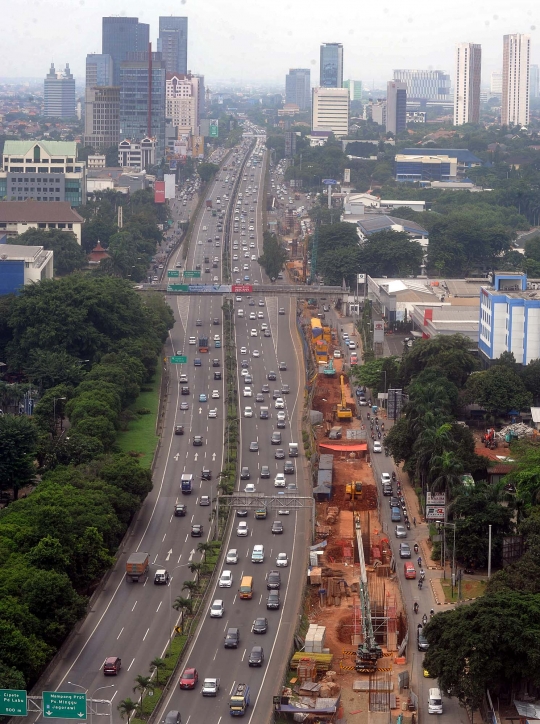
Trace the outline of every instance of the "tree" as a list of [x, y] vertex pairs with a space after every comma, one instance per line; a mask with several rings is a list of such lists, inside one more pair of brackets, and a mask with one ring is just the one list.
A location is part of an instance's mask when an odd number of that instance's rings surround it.
[[532, 395], [535, 402], [540, 401], [540, 360], [537, 359], [530, 362], [523, 368], [520, 375], [527, 391]]
[[505, 365], [495, 365], [488, 370], [471, 375], [466, 384], [467, 396], [469, 400], [478, 404], [491, 414], [502, 415], [507, 414], [511, 409], [521, 410], [529, 407], [532, 403], [532, 395], [527, 390], [522, 380], [517, 373]]
[[138, 705], [142, 708], [142, 703], [144, 695], [149, 688], [150, 688], [152, 684], [152, 680], [150, 676], [137, 675], [135, 678], [136, 685], [133, 688], [133, 692], [139, 691], [140, 697]]
[[407, 232], [397, 232], [390, 229], [372, 234], [361, 244], [360, 249], [359, 265], [362, 271], [373, 277], [388, 276], [388, 277], [417, 275], [420, 270], [424, 254], [422, 247], [417, 241], [411, 239]]
[[197, 591], [199, 587], [199, 583], [197, 581], [187, 580], [185, 582], [184, 580], [181, 591], [187, 590], [189, 593], [192, 598], [194, 595]]
[[48, 535], [40, 540], [26, 555], [27, 559], [31, 565], [37, 568], [59, 572], [65, 572], [69, 565], [69, 558], [64, 551], [63, 547], [58, 539]]
[[518, 442], [512, 446], [512, 456], [516, 458], [515, 469], [511, 473], [504, 478], [504, 482], [514, 484], [516, 491], [516, 501], [519, 506], [532, 513], [537, 510], [537, 507], [540, 503], [540, 445], [536, 442], [528, 441], [530, 442]]
[[263, 254], [259, 257], [258, 261], [264, 269], [266, 273], [272, 280], [276, 279], [278, 275], [282, 270], [286, 260], [286, 252], [280, 245], [277, 236], [273, 233], [263, 232]]
[[128, 697], [120, 702], [117, 708], [123, 720], [127, 716], [128, 722], [133, 714], [138, 714], [140, 710], [140, 706], [135, 702]]
[[219, 166], [215, 164], [211, 163], [200, 163], [197, 169], [198, 174], [203, 182], [206, 183], [210, 181], [216, 174], [219, 170]]
[[34, 409], [34, 420], [41, 430], [48, 431], [55, 437], [58, 427], [58, 418], [61, 424], [65, 416], [65, 406], [66, 402], [73, 394], [73, 388], [69, 385], [58, 385], [50, 389], [43, 395]]
[[378, 359], [366, 362], [362, 365], [356, 365], [352, 367], [351, 372], [355, 383], [367, 387], [373, 391], [373, 395], [377, 396], [378, 392], [384, 387], [387, 389], [391, 388], [398, 378], [399, 374], [399, 357], [392, 356]]
[[438, 455], [433, 457], [431, 461], [431, 465], [429, 473], [431, 480], [430, 488], [432, 492], [444, 492], [448, 500], [452, 499], [454, 492], [461, 484], [461, 477], [464, 472], [463, 463], [453, 451], [445, 451]]
[[53, 229], [52, 230], [30, 229], [16, 238], [16, 243], [29, 246], [43, 246], [45, 249], [53, 251], [54, 255], [53, 261], [55, 274], [62, 276], [83, 268], [87, 265], [87, 261], [85, 253], [79, 244], [75, 235], [73, 232]]
[[33, 463], [37, 442], [37, 429], [28, 417], [6, 414], [0, 416], [0, 485], [2, 489], [12, 488], [16, 499], [20, 488], [34, 480], [35, 472]]
[[184, 619], [185, 613], [192, 614], [194, 602], [191, 598], [177, 597], [172, 605], [175, 610], [181, 611], [182, 615], [181, 624], [181, 629], [183, 633]]
[[152, 669], [156, 672], [156, 683], [160, 684], [159, 683], [159, 672], [161, 669], [166, 667], [167, 663], [164, 658], [157, 657], [152, 660], [150, 665]]
[[425, 369], [431, 368], [447, 379], [459, 388], [463, 386], [470, 373], [478, 368], [478, 363], [473, 353], [473, 342], [468, 338], [458, 334], [446, 336], [437, 336], [433, 338], [419, 340], [405, 353], [401, 368], [404, 384], [408, 384], [412, 379]]

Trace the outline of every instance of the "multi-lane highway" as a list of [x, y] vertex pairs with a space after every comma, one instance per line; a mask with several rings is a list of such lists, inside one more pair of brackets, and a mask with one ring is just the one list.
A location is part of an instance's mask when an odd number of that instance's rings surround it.
[[[212, 508], [200, 505], [202, 496], [216, 497], [218, 472], [222, 469], [224, 421], [224, 377], [221, 297], [200, 295], [168, 298], [177, 320], [170, 334], [168, 355], [186, 354], [186, 365], [171, 365], [164, 429], [154, 474], [154, 484], [111, 575], [78, 632], [64, 648], [62, 657], [45, 682], [42, 690], [87, 691], [89, 696], [113, 700], [112, 719], [119, 723], [118, 702], [133, 695], [136, 675], [148, 675], [151, 660], [163, 654], [178, 615], [170, 606], [177, 596], [186, 594], [182, 583], [193, 578], [187, 564], [201, 559], [196, 546], [211, 536]], [[247, 721], [264, 721], [269, 715], [297, 621], [309, 525], [302, 511], [282, 517], [284, 532], [275, 536], [271, 531], [273, 520], [271, 512], [265, 520], [234, 516], [233, 525], [228, 531], [222, 548], [238, 550], [238, 563], [220, 567], [232, 571], [232, 587], [212, 590], [209, 600], [223, 599], [223, 618], [210, 618], [205, 610], [202, 624], [184, 658], [185, 665], [197, 668], [200, 679], [216, 675], [222, 682], [217, 698], [202, 698], [199, 685], [195, 691], [180, 691], [176, 683], [159, 711], [180, 710], [183, 722], [218, 722], [228, 714], [228, 695], [235, 683], [246, 682], [252, 691]], [[241, 440], [241, 465], [249, 467], [250, 481], [237, 481], [238, 488], [252, 482], [258, 492], [275, 492], [274, 480], [288, 459], [288, 442], [298, 440], [298, 418], [302, 402], [303, 365], [296, 330], [294, 302], [256, 295], [257, 282], [267, 282], [256, 260], [262, 251], [263, 176], [267, 153], [259, 142], [251, 154], [246, 140], [234, 156], [228, 159], [206, 194], [214, 208], [235, 204], [230, 244], [232, 277], [254, 286], [254, 293], [234, 300]], [[170, 269], [201, 270], [202, 282], [222, 282], [223, 222], [204, 207], [197, 218], [187, 260], [183, 262], [180, 251], [171, 260]], [[275, 565], [278, 553], [286, 553], [290, 564], [281, 570], [280, 609], [266, 610], [266, 576]], [[149, 552], [151, 565], [148, 580], [135, 584], [125, 579], [125, 565], [130, 552]], [[240, 600], [237, 595], [242, 575], [253, 575], [254, 593], [252, 600]], [[293, 458], [295, 472], [286, 476], [287, 483], [296, 483], [301, 493], [305, 484], [301, 457]], [[250, 668], [247, 661], [252, 645], [263, 645], [265, 658], [262, 668]], [[240, 628], [240, 646], [236, 649], [224, 649], [223, 640], [227, 627]], [[105, 658], [119, 656], [123, 666], [115, 678], [102, 675]], [[285, 427], [278, 430], [274, 390], [279, 390], [284, 401]], [[246, 154], [250, 153], [240, 185], [241, 199], [231, 198], [233, 183]], [[255, 636], [250, 628], [255, 617], [268, 617], [268, 633]], [[181, 495], [180, 478], [183, 473], [194, 474], [193, 494]], [[156, 569], [165, 568], [170, 574], [169, 586], [153, 585]], [[250, 562], [254, 544], [264, 544], [265, 560], [261, 565]], [[235, 530], [239, 521], [248, 522], [248, 536], [238, 537]], [[199, 337], [209, 337], [209, 353], [199, 353]], [[187, 516], [175, 517], [175, 504], [187, 504]], [[202, 538], [190, 536], [195, 523], [203, 526]], [[281, 432], [281, 445], [271, 445], [271, 433]], [[212, 480], [202, 480], [202, 467], [212, 470]], [[260, 407], [269, 407], [269, 419], [260, 419]], [[263, 465], [270, 468], [270, 478], [260, 478]], [[285, 450], [285, 459], [276, 458], [277, 448]], [[183, 425], [184, 435], [175, 435], [176, 425]], [[253, 417], [244, 417], [246, 405], [252, 408]], [[193, 446], [195, 436], [202, 437], [202, 446]], [[251, 397], [243, 397], [246, 386], [251, 387]], [[252, 382], [244, 385], [245, 369]], [[268, 380], [269, 373], [276, 372], [276, 380]]]

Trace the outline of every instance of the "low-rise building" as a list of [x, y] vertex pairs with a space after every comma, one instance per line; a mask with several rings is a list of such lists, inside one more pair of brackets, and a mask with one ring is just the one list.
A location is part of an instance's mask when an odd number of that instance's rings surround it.
[[46, 231], [56, 229], [73, 232], [80, 246], [81, 243], [81, 234], [83, 219], [67, 202], [52, 202], [34, 201], [29, 199], [25, 201], [7, 201], [0, 203], [0, 234], [5, 233], [8, 241], [32, 228]]
[[4, 243], [0, 243], [0, 295], [15, 294], [26, 285], [53, 278], [53, 251], [46, 250], [41, 246], [28, 246]]
[[156, 157], [157, 142], [155, 138], [144, 137], [140, 142], [136, 142], [126, 139], [120, 142], [118, 148], [118, 164], [123, 168], [131, 168], [141, 171], [151, 166], [155, 165]]
[[374, 233], [390, 230], [398, 232], [405, 232], [410, 236], [411, 240], [415, 240], [427, 247], [429, 232], [420, 225], [414, 222], [408, 220], [390, 216], [385, 214], [366, 214], [357, 221], [357, 225], [360, 238], [364, 240]]
[[466, 179], [469, 169], [482, 165], [482, 161], [469, 151], [465, 149], [408, 148], [402, 150], [395, 158], [395, 173], [396, 181], [421, 183], [437, 181], [446, 182], [461, 181]]
[[454, 304], [450, 302], [439, 302], [414, 304], [410, 318], [413, 324], [413, 329], [419, 332], [424, 339], [440, 336], [447, 336], [455, 334], [460, 334], [468, 337], [476, 343], [478, 339], [478, 318], [479, 300], [477, 299], [475, 304]]

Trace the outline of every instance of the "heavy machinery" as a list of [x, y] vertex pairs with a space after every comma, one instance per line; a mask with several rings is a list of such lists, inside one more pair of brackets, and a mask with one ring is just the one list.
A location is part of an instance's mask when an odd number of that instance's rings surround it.
[[332, 358], [330, 358], [328, 362], [323, 369], [323, 375], [327, 377], [334, 377], [336, 373], [336, 371], [334, 366], [334, 362]]
[[362, 535], [359, 516], [355, 514], [355, 529], [357, 544], [360, 567], [360, 578], [359, 585], [362, 623], [363, 641], [357, 648], [355, 667], [356, 671], [374, 671], [377, 667], [377, 662], [383, 655], [382, 650], [375, 639], [372, 620], [366, 568], [364, 554], [362, 539]]
[[346, 483], [346, 496], [350, 497], [347, 499], [353, 500], [356, 498], [361, 498], [362, 494], [362, 482], [358, 481], [353, 481], [355, 482]]
[[352, 419], [353, 415], [351, 409], [347, 405], [346, 398], [346, 389], [344, 379], [344, 375], [341, 375], [340, 378], [341, 398], [339, 402], [336, 407], [336, 415], [339, 420], [348, 420]]
[[485, 447], [489, 449], [495, 449], [499, 446], [495, 437], [495, 432], [494, 428], [490, 428], [486, 430], [486, 431], [483, 437], [482, 436], [482, 441]]

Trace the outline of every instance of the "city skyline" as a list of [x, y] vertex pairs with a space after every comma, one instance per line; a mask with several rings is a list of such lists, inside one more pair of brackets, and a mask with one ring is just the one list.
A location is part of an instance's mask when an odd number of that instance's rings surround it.
[[[350, 6], [343, 0], [336, 0], [331, 16], [310, 18], [309, 33], [305, 31], [305, 3], [293, 4], [260, 2], [256, 7], [243, 0], [236, 0], [234, 15], [215, 0], [208, 0], [203, 9], [183, 2], [174, 14], [187, 17], [189, 23], [188, 70], [204, 72], [210, 83], [249, 84], [253, 82], [281, 85], [288, 68], [309, 67], [313, 81], [319, 74], [319, 47], [323, 42], [338, 42], [344, 45], [344, 77], [361, 78], [366, 88], [385, 86], [395, 68], [441, 68], [453, 76], [455, 44], [459, 42], [474, 42], [482, 45], [484, 84], [488, 82], [490, 73], [502, 66], [501, 36], [514, 32], [529, 33], [532, 37], [532, 63], [538, 57], [535, 49], [537, 10], [531, 2], [512, 8], [511, 18], [502, 0], [494, 0], [489, 9], [472, 7], [461, 0], [448, 9], [435, 8], [423, 0], [412, 10], [389, 7], [366, 8], [363, 13], [362, 27], [377, 27], [377, 32], [358, 30], [350, 15]], [[2, 76], [21, 78], [21, 68], [16, 50], [22, 36], [31, 49], [26, 58], [24, 77], [39, 77], [52, 60], [58, 64], [67, 60], [77, 80], [84, 79], [86, 54], [101, 52], [101, 18], [115, 13], [138, 17], [140, 22], [150, 24], [150, 38], [155, 52], [159, 30], [159, 16], [169, 16], [170, 8], [158, 0], [150, 13], [140, 0], [135, 0], [127, 9], [99, 0], [91, 5], [69, 6], [70, 12], [50, 14], [47, 7], [35, 4], [30, 17], [22, 8], [14, 7], [8, 17], [2, 56]], [[467, 15], [467, 32], [463, 33], [461, 8]], [[50, 43], [43, 43], [43, 37], [51, 39]], [[264, 25], [259, 21], [265, 15]]]

